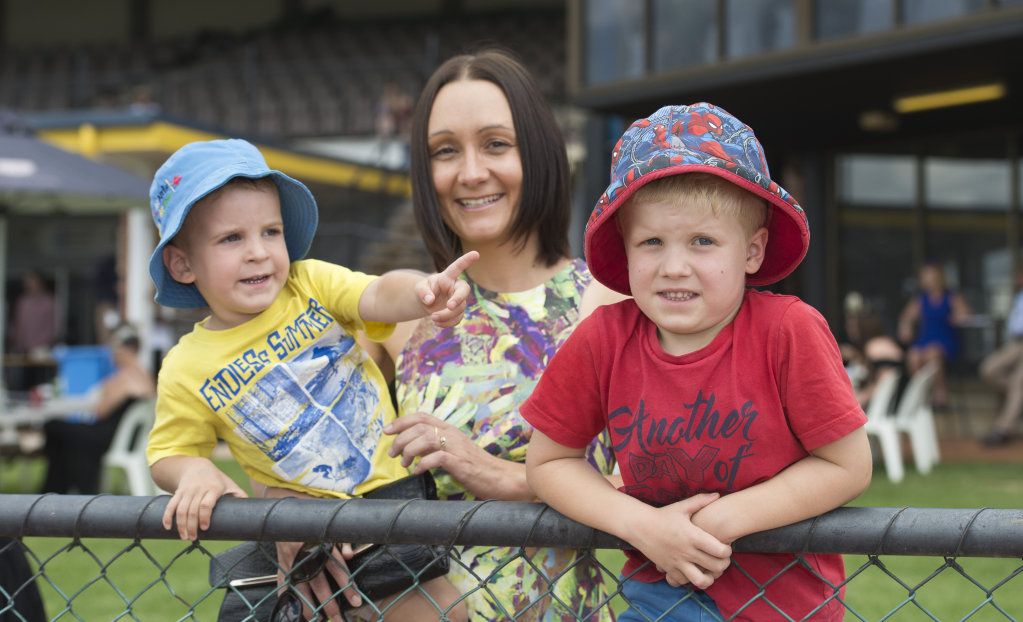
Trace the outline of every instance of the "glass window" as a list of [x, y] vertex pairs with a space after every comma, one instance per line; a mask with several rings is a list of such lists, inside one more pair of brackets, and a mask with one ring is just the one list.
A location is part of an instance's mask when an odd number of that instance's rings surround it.
[[888, 334], [895, 336], [898, 318], [904, 303], [906, 281], [912, 278], [913, 261], [911, 240], [913, 233], [905, 224], [898, 226], [886, 222], [882, 225], [849, 225], [842, 227], [838, 246], [841, 264], [839, 270], [842, 296], [854, 291], [861, 294], [870, 313], [875, 315]]
[[903, 9], [904, 13], [903, 20], [906, 24], [912, 24], [928, 22], [956, 17], [985, 8], [988, 0], [904, 0]]
[[838, 161], [839, 187], [839, 196], [843, 203], [859, 205], [870, 205], [886, 207], [911, 208], [915, 202], [914, 159], [908, 155], [857, 154], [841, 156]]
[[717, 59], [718, 34], [716, 8], [716, 0], [654, 0], [653, 26], [654, 48], [653, 58], [654, 70], [661, 71], [674, 68], [705, 64]]
[[814, 0], [814, 16], [816, 37], [823, 40], [887, 30], [893, 27], [893, 15], [892, 0]]
[[1010, 168], [1007, 160], [993, 159], [976, 159], [937, 157], [927, 157], [924, 164], [925, 178], [926, 204], [929, 209], [1006, 210], [1010, 202]]
[[589, 0], [586, 5], [585, 17], [587, 68], [586, 81], [591, 84], [638, 77], [643, 74], [645, 41], [644, 30], [645, 4], [641, 2], [621, 2], [617, 0]]
[[726, 11], [727, 30], [726, 39], [726, 56], [731, 57], [741, 57], [761, 52], [791, 47], [795, 40], [795, 25], [793, 0], [727, 0]]

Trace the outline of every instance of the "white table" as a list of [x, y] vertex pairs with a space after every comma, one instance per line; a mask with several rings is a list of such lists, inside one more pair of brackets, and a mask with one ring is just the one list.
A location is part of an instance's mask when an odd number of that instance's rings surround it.
[[0, 408], [0, 446], [18, 444], [18, 428], [23, 427], [41, 427], [47, 420], [64, 418], [78, 412], [91, 412], [95, 405], [95, 396], [90, 394], [71, 396], [62, 396], [47, 399], [35, 405], [24, 402], [9, 402]]

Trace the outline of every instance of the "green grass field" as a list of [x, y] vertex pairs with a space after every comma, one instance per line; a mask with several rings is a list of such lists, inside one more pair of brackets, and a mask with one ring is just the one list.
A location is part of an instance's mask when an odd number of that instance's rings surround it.
[[[26, 538], [26, 543], [45, 571], [46, 578], [39, 581], [50, 619], [95, 621], [120, 619], [157, 620], [214, 620], [222, 596], [207, 585], [208, 555], [176, 540], [147, 540], [135, 546], [124, 540], [85, 539], [83, 546], [67, 550], [71, 541], [57, 538]], [[1018, 465], [972, 464], [943, 464], [926, 477], [910, 472], [901, 484], [893, 486], [879, 469], [870, 488], [854, 505], [863, 506], [964, 507], [1023, 508], [1023, 479]], [[930, 615], [908, 601], [907, 590], [875, 565], [855, 573], [867, 561], [864, 556], [846, 556], [847, 573], [854, 576], [845, 595], [849, 605], [865, 620], [960, 620], [986, 599], [984, 590], [948, 567], [916, 592], [915, 599]], [[1010, 617], [1006, 617], [989, 604], [969, 619], [973, 620], [1023, 619], [1023, 572], [994, 592], [994, 600]], [[981, 585], [989, 588], [1023, 567], [1019, 559], [959, 559], [960, 565]], [[886, 569], [912, 587], [944, 565], [940, 558], [882, 557]], [[31, 465], [25, 474], [14, 477], [11, 469], [5, 466], [0, 487], [4, 492], [31, 492], [37, 484], [38, 468]], [[600, 558], [611, 569], [621, 568], [622, 554], [616, 551], [601, 551]], [[202, 543], [206, 551], [217, 552], [234, 544], [227, 542]], [[241, 476], [234, 464], [221, 465], [234, 476]]]
[[[902, 483], [893, 484], [887, 480], [882, 469], [876, 469], [871, 488], [851, 505], [870, 507], [899, 507], [978, 508], [985, 507], [1009, 509], [1023, 508], [1023, 471], [1018, 464], [954, 464], [938, 466], [930, 475], [921, 476], [910, 469]], [[986, 599], [985, 591], [951, 568], [944, 568], [938, 576], [919, 589], [915, 601], [940, 620], [961, 620]], [[907, 601], [907, 591], [877, 567], [870, 567], [851, 581], [847, 590], [848, 603], [867, 620], [878, 620]], [[993, 601], [1012, 617], [1007, 617], [990, 604], [979, 610], [970, 620], [994, 620], [1023, 619], [1023, 576], [1017, 576], [993, 592]], [[1023, 569], [1023, 562], [1019, 559], [962, 558], [957, 561], [971, 577], [987, 589]], [[924, 557], [887, 557], [882, 559], [888, 570], [910, 586], [914, 586], [944, 566], [944, 559]], [[889, 619], [896, 620], [927, 620], [932, 619], [914, 604], [907, 604]], [[851, 576], [868, 558], [849, 554], [846, 558], [847, 574]]]
[[[962, 620], [987, 599], [986, 591], [944, 563], [944, 559], [932, 557], [882, 557], [883, 568], [867, 564], [868, 557], [860, 555], [845, 555], [847, 576], [852, 577], [846, 592], [846, 602], [862, 619], [903, 621], [930, 620]], [[1023, 508], [1023, 474], [1018, 464], [941, 464], [927, 476], [920, 476], [910, 468], [903, 482], [894, 485], [887, 479], [882, 468], [876, 469], [870, 489], [850, 505], [866, 507], [1002, 508], [1006, 509]], [[1009, 615], [1004, 615], [989, 603], [968, 618], [977, 621], [1023, 620], [1023, 563], [1020, 559], [960, 558], [958, 562], [966, 573], [988, 591], [1015, 572], [1022, 573], [993, 592], [993, 602]], [[608, 568], [620, 568], [625, 557], [619, 551], [602, 551], [600, 557]], [[889, 573], [913, 588], [939, 570], [939, 574], [914, 591], [913, 598]], [[845, 617], [849, 620], [858, 620], [851, 612]]]

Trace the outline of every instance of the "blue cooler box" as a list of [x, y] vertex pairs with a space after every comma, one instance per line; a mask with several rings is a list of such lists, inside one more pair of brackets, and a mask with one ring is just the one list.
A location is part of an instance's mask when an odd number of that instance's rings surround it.
[[58, 392], [63, 395], [81, 395], [86, 393], [114, 371], [114, 367], [109, 347], [102, 345], [88, 345], [86, 346], [58, 346], [53, 349], [53, 355], [57, 362]]

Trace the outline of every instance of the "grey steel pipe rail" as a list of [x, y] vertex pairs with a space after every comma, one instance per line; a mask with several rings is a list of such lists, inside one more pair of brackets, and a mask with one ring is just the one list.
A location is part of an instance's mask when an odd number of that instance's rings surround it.
[[[224, 498], [214, 508], [211, 528], [200, 535], [203, 540], [321, 540], [405, 543], [582, 548], [629, 548], [628, 544], [610, 535], [576, 523], [543, 504], [499, 501], [452, 501], [249, 499]], [[747, 536], [733, 543], [738, 552], [788, 552], [931, 556], [1023, 557], [1023, 509], [962, 509], [847, 507], [795, 524]], [[22, 536], [175, 539], [177, 534], [162, 527], [161, 518], [169, 497], [46, 495], [0, 495], [0, 536]]]

